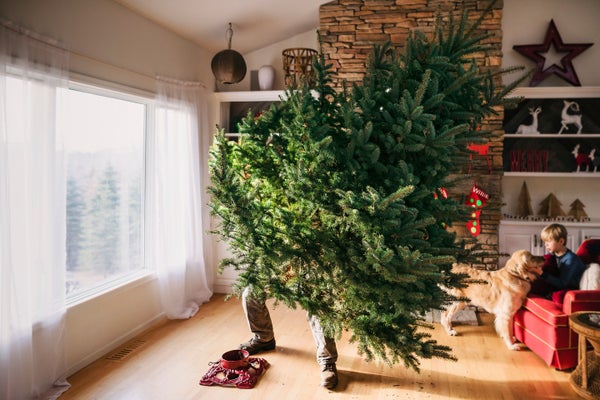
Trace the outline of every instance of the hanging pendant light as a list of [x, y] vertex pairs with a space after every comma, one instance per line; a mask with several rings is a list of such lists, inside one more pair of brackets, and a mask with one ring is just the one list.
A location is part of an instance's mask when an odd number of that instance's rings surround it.
[[219, 83], [230, 84], [238, 83], [245, 77], [246, 71], [246, 64], [242, 55], [238, 52], [231, 49], [231, 42], [233, 34], [232, 25], [230, 22], [229, 27], [226, 32], [228, 44], [228, 49], [221, 51], [214, 56], [211, 62], [211, 69], [216, 79]]

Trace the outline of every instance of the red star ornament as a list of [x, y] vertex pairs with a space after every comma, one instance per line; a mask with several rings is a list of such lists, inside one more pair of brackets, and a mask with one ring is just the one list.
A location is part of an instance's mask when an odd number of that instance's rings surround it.
[[[543, 44], [514, 45], [513, 49], [536, 63], [537, 69], [530, 82], [530, 86], [536, 86], [546, 78], [554, 74], [575, 86], [582, 86], [573, 66], [572, 61], [575, 57], [593, 45], [592, 43], [564, 44], [553, 20], [551, 20]], [[560, 59], [561, 67], [555, 63], [545, 69], [544, 68], [546, 58], [541, 55], [549, 51], [552, 44], [558, 53], [568, 53]]]

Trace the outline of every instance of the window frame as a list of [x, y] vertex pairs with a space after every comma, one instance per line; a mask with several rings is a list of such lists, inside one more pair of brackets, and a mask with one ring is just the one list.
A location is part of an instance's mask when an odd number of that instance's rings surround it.
[[154, 130], [154, 121], [155, 109], [154, 94], [143, 90], [112, 82], [73, 73], [69, 78], [68, 85], [64, 90], [73, 90], [106, 97], [143, 104], [146, 108], [145, 119], [145, 131], [143, 141], [143, 170], [144, 174], [141, 237], [142, 243], [141, 268], [104, 281], [87, 289], [82, 290], [71, 295], [66, 295], [65, 304], [67, 308], [73, 307], [109, 293], [115, 293], [124, 289], [137, 286], [156, 278], [156, 272], [149, 267], [146, 257], [147, 234], [145, 229], [147, 217], [147, 184], [146, 177], [148, 170], [147, 166], [148, 152], [148, 139]]

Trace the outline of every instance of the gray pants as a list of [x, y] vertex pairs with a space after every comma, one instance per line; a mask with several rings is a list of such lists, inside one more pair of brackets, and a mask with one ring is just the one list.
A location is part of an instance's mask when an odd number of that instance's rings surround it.
[[[254, 335], [255, 339], [261, 342], [266, 342], [274, 339], [274, 332], [271, 318], [267, 307], [263, 299], [257, 299], [251, 296], [250, 288], [246, 288], [243, 293], [242, 298], [243, 307], [250, 330]], [[307, 318], [317, 347], [316, 357], [317, 361], [320, 365], [336, 363], [338, 355], [335, 340], [329, 337], [325, 337], [319, 319], [315, 316], [307, 314]]]

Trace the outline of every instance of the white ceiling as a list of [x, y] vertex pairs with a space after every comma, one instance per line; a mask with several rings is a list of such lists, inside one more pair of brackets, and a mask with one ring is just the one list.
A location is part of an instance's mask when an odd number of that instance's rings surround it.
[[290, 37], [319, 28], [319, 6], [331, 0], [167, 0], [114, 0], [133, 11], [194, 42], [209, 51], [216, 52], [227, 48], [227, 39], [226, 32], [230, 21], [234, 30], [231, 48], [243, 54], [256, 50]]

